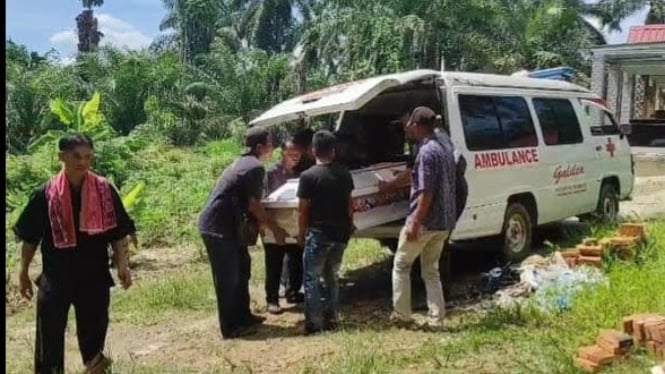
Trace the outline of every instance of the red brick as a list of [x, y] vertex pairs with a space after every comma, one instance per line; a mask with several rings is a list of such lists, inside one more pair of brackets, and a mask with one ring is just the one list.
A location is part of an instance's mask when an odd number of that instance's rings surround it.
[[633, 324], [633, 335], [635, 339], [635, 342], [639, 344], [645, 342], [647, 338], [646, 333], [644, 328], [645, 324], [652, 322], [656, 322], [660, 321], [665, 320], [665, 317], [660, 316], [655, 314], [642, 314], [634, 319]]
[[626, 349], [630, 349], [633, 345], [633, 338], [629, 335], [617, 330], [601, 330], [598, 339], [606, 340], [612, 348]]
[[589, 373], [595, 373], [599, 371], [601, 366], [597, 364], [586, 359], [578, 357], [575, 357], [575, 361], [576, 365], [585, 371]]
[[621, 236], [642, 238], [646, 236], [646, 225], [638, 223], [628, 223], [620, 225], [619, 232]]
[[612, 354], [616, 357], [620, 356], [624, 356], [630, 352], [630, 347], [624, 348], [617, 347], [615, 341], [610, 341], [600, 336], [596, 339], [596, 345], [605, 351]]
[[653, 322], [649, 322], [645, 323], [644, 327], [646, 338], [647, 340], [654, 341], [660, 343], [665, 343], [665, 320], [663, 321]]
[[600, 257], [580, 256], [577, 260], [577, 264], [582, 265], [587, 265], [591, 266], [600, 267], [602, 266], [602, 258]]
[[611, 363], [615, 357], [614, 354], [604, 350], [596, 345], [579, 348], [578, 353], [578, 357], [588, 360], [596, 364], [601, 365], [605, 365]]
[[599, 245], [589, 246], [591, 245], [578, 245], [577, 248], [580, 254], [580, 257], [584, 256], [593, 257], [601, 257], [603, 253], [603, 247]]
[[579, 251], [575, 248], [571, 248], [561, 252], [562, 257], [567, 258], [576, 258], [580, 255]]
[[611, 238], [611, 245], [616, 246], [630, 247], [634, 247], [638, 241], [639, 240], [635, 237], [618, 236], [616, 237]]

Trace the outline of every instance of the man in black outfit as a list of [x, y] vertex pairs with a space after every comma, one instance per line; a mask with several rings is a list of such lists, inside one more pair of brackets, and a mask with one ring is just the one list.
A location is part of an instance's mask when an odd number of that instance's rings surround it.
[[264, 191], [265, 170], [261, 162], [269, 158], [273, 150], [271, 135], [263, 128], [250, 128], [245, 135], [244, 143], [247, 149], [239, 159], [225, 169], [215, 186], [199, 218], [198, 226], [209, 257], [217, 299], [220, 328], [223, 338], [236, 338], [253, 332], [248, 328], [263, 322], [264, 318], [253, 315], [250, 310], [249, 283], [251, 268], [251, 260], [247, 246], [256, 243], [258, 232], [250, 232], [255, 220], [262, 228], [271, 230], [278, 244], [283, 245], [286, 234], [265, 212], [260, 202]]
[[81, 354], [87, 373], [105, 372], [111, 365], [111, 361], [103, 353], [109, 321], [110, 288], [115, 284], [109, 270], [108, 244], [112, 246], [119, 279], [126, 290], [132, 283], [127, 254], [127, 236], [134, 231], [133, 225], [115, 188], [104, 178], [89, 171], [94, 155], [93, 141], [85, 135], [69, 135], [59, 140], [59, 157], [63, 165], [63, 170], [45, 184], [34, 191], [14, 227], [14, 232], [22, 242], [22, 257], [19, 281], [21, 294], [29, 300], [33, 295], [33, 289], [28, 270], [39, 245], [42, 255], [42, 272], [35, 282], [38, 288], [36, 322], [35, 363], [34, 372], [43, 374], [64, 373], [64, 351], [65, 333], [70, 305], [75, 309], [77, 335]]
[[[347, 244], [354, 231], [353, 216], [352, 192], [354, 185], [352, 176], [346, 167], [334, 162], [335, 157], [336, 137], [328, 131], [319, 131], [314, 135], [313, 146], [317, 164], [301, 174], [297, 195], [299, 199], [299, 232], [298, 241], [304, 248], [305, 333], [310, 334], [334, 328], [338, 325], [339, 301], [339, 292], [338, 273]], [[323, 276], [326, 287], [325, 304], [321, 303], [322, 289], [320, 280]]]

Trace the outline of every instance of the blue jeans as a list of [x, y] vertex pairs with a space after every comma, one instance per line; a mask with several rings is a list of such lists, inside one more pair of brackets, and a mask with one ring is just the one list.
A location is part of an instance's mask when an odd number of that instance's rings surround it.
[[[328, 240], [322, 232], [311, 228], [307, 234], [305, 243], [303, 260], [304, 264], [305, 315], [305, 325], [308, 330], [316, 331], [324, 328], [324, 320], [337, 322], [339, 303], [339, 293], [338, 272], [341, 265], [343, 254], [347, 246], [347, 242], [336, 242]], [[321, 277], [323, 277], [326, 285], [326, 301], [325, 310], [322, 302]]]

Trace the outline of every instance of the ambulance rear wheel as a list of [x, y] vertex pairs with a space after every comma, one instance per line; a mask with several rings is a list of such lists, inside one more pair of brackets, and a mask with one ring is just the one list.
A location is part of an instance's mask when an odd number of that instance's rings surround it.
[[519, 262], [529, 255], [532, 246], [533, 228], [533, 220], [529, 211], [521, 202], [511, 202], [506, 210], [504, 221], [502, 237], [503, 241], [503, 252], [507, 260], [514, 262]]

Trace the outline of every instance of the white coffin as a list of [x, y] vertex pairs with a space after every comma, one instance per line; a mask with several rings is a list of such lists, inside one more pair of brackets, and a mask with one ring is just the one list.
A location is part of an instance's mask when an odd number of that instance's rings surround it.
[[[396, 174], [405, 169], [405, 163], [384, 163], [374, 165], [369, 168], [351, 171], [355, 188], [352, 193], [354, 201], [354, 223], [358, 230], [362, 230], [405, 218], [408, 214], [408, 208], [409, 186], [404, 186], [393, 192], [385, 193], [379, 193], [378, 184], [380, 180], [387, 181], [393, 179]], [[298, 179], [292, 179], [264, 199], [263, 204], [268, 214], [273, 217], [278, 225], [287, 231], [290, 237], [286, 239], [288, 243], [294, 243], [298, 233], [298, 200], [297, 195]], [[263, 243], [274, 243], [274, 236], [267, 229], [262, 238]]]

